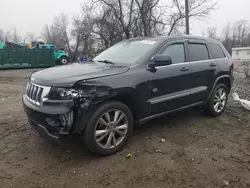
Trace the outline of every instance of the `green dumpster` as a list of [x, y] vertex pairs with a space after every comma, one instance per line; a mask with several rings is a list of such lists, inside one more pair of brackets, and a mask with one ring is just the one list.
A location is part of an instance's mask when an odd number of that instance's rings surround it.
[[55, 64], [54, 53], [52, 49], [37, 49], [17, 48], [2, 48], [4, 49], [0, 49], [0, 69], [22, 68], [35, 68], [50, 67], [55, 66]]

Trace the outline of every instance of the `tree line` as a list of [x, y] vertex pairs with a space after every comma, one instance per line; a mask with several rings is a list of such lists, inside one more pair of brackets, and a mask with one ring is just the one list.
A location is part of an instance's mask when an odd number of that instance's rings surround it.
[[249, 47], [250, 45], [250, 21], [244, 20], [240, 20], [233, 23], [229, 23], [225, 26], [222, 28], [222, 32], [220, 36], [218, 33], [218, 31], [217, 27], [212, 27], [207, 29], [206, 34], [202, 34], [205, 35], [207, 37], [216, 39], [221, 41], [230, 54], [232, 54], [232, 48], [235, 47]]
[[[61, 14], [55, 17], [52, 23], [44, 26], [39, 38], [32, 33], [28, 33], [23, 37], [19, 36], [16, 28], [9, 31], [4, 31], [0, 29], [0, 41], [9, 41], [18, 42], [26, 40], [30, 42], [36, 40], [42, 40], [47, 43], [54, 44], [59, 48], [63, 48], [69, 52], [70, 57], [74, 60], [75, 57], [81, 54], [91, 57], [118, 42], [122, 40], [137, 37], [144, 37], [160, 35], [171, 35], [184, 33], [185, 29], [185, 5], [183, 0], [91, 0], [81, 6], [81, 10], [77, 15], [70, 18], [65, 14]], [[216, 28], [209, 28], [206, 33], [208, 37], [220, 39], [230, 52], [232, 47], [249, 45], [250, 39], [249, 22], [245, 21], [239, 21], [239, 22], [227, 25], [223, 30], [223, 35], [219, 38]], [[216, 8], [216, 4], [214, 0], [189, 0], [189, 18], [192, 20], [205, 18]]]

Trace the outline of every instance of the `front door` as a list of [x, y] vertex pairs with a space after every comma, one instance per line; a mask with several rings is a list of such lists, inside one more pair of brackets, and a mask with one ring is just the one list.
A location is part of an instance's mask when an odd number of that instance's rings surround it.
[[191, 72], [191, 68], [190, 63], [186, 61], [186, 56], [187, 52], [185, 43], [182, 39], [181, 41], [177, 41], [166, 44], [158, 53], [163, 54], [170, 56], [172, 60], [172, 64], [164, 66], [156, 67], [156, 72], [149, 72], [150, 76], [150, 95], [149, 102], [151, 107], [150, 111], [152, 116], [153, 115], [177, 109], [184, 106], [186, 106], [190, 103], [187, 100], [190, 94], [190, 89], [192, 85]]

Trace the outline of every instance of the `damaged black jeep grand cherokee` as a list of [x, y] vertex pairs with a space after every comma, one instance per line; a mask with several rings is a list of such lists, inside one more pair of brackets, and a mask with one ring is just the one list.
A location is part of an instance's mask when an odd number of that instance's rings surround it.
[[79, 134], [91, 152], [102, 155], [108, 155], [118, 151], [123, 147], [134, 128], [134, 124], [139, 124], [166, 114], [195, 106], [203, 106], [206, 112], [212, 116], [218, 116], [224, 111], [232, 84], [232, 59], [220, 42], [209, 39], [187, 36], [140, 38], [123, 41], [102, 52], [90, 62], [82, 64], [74, 64], [46, 69], [32, 74], [27, 85], [26, 93], [23, 97], [23, 107], [28, 117], [29, 125], [41, 135], [57, 140], [74, 135]]

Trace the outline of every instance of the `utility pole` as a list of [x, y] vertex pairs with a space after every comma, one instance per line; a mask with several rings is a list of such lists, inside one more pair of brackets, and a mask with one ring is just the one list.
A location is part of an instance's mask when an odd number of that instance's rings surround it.
[[185, 0], [185, 10], [186, 24], [186, 34], [189, 35], [190, 34], [189, 27], [189, 10], [188, 6], [189, 8], [188, 4], [188, 0]]

